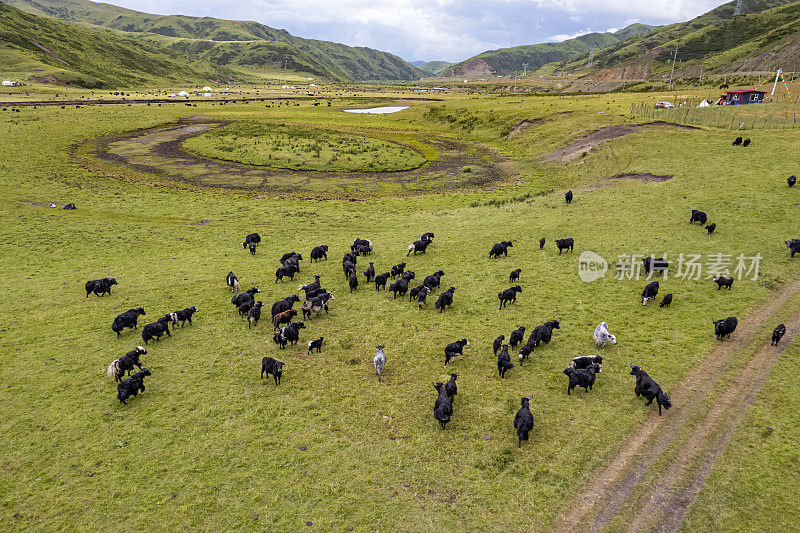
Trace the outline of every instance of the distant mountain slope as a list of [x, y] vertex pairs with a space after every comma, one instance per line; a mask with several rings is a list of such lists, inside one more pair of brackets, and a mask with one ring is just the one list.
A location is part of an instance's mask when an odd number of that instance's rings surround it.
[[556, 43], [545, 43], [504, 48], [484, 52], [453, 66], [455, 76], [471, 75], [512, 74], [523, 69], [523, 63], [528, 63], [528, 72], [534, 71], [546, 64], [559, 61], [588, 52], [593, 48], [603, 48], [620, 42], [633, 36], [650, 31], [654, 27], [641, 24], [634, 24], [613, 33], [591, 33]]
[[421, 62], [416, 66], [427, 73], [435, 75], [439, 75], [445, 70], [449, 68], [453, 64], [445, 61], [430, 61], [428, 62]]
[[416, 80], [425, 74], [393, 54], [363, 47], [353, 47], [337, 43], [295, 37], [284, 30], [271, 28], [260, 23], [174, 15], [165, 16], [143, 13], [107, 4], [95, 3], [88, 0], [2, 0], [23, 10], [67, 21], [85, 23], [143, 35], [148, 34], [176, 38], [174, 42], [167, 41], [163, 43], [182, 51], [193, 50], [201, 52], [209, 61], [223, 60], [219, 64], [234, 67], [239, 65], [239, 56], [243, 56], [242, 66], [251, 67], [258, 66], [290, 68], [340, 81], [357, 80]]
[[701, 63], [704, 70], [735, 71], [760, 68], [772, 68], [780, 64], [787, 70], [799, 69], [798, 39], [800, 35], [800, 2], [783, 0], [743, 0], [743, 15], [734, 16], [735, 0], [687, 22], [662, 27], [624, 42], [594, 52], [594, 70], [587, 69], [587, 58], [585, 54], [579, 58], [569, 59], [555, 66], [555, 71], [567, 73], [588, 73], [606, 79], [625, 75], [628, 79], [641, 78], [666, 73], [671, 67], [673, 50], [678, 46], [678, 72], [693, 75], [699, 72]]
[[5, 73], [18, 75], [32, 75], [43, 81], [90, 87], [113, 87], [170, 82], [181, 83], [201, 82], [231, 75], [232, 71], [198, 61], [188, 60], [186, 56], [107, 30], [97, 30], [23, 12], [0, 2], [0, 69]]

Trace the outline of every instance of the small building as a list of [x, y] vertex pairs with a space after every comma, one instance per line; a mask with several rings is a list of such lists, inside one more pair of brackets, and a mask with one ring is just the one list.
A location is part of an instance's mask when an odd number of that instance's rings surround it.
[[762, 103], [766, 94], [764, 91], [752, 90], [729, 90], [720, 97], [719, 105], [740, 105], [747, 104]]

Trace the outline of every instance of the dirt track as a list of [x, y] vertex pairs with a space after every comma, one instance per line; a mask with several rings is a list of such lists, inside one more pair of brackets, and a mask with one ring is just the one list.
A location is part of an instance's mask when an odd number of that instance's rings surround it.
[[[787, 286], [742, 320], [731, 339], [719, 344], [710, 354], [697, 364], [673, 390], [672, 399], [674, 407], [660, 416], [655, 408], [653, 414], [620, 449], [619, 453], [593, 474], [555, 523], [553, 529], [558, 532], [585, 531], [602, 531], [626, 508], [635, 508], [634, 520], [626, 526], [629, 531], [677, 531], [680, 527], [686, 512], [705, 483], [713, 465], [777, 362], [779, 356], [800, 329], [800, 310], [786, 323], [788, 331], [780, 347], [764, 346], [753, 356], [735, 380], [727, 383], [719, 382], [724, 372], [737, 354], [748, 347], [758, 329], [768, 321], [781, 305], [800, 289], [799, 280]], [[651, 471], [655, 463], [666, 460], [667, 466], [660, 475]], [[713, 392], [722, 390], [720, 397], [709, 409], [707, 404]], [[674, 442], [680, 446], [680, 452], [673, 455], [667, 450]], [[625, 528], [620, 523], [613, 528]], [[687, 432], [689, 437], [681, 440]]]

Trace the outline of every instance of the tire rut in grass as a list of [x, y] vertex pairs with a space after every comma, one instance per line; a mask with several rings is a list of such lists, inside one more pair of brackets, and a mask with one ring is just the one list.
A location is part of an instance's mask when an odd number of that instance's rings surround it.
[[[673, 389], [673, 409], [660, 417], [656, 410], [621, 448], [619, 453], [613, 457], [598, 471], [593, 474], [554, 523], [553, 530], [563, 532], [579, 530], [600, 531], [615, 518], [626, 503], [630, 502], [634, 491], [644, 479], [653, 465], [682, 431], [694, 425], [692, 421], [703, 407], [701, 402], [714, 390], [726, 385], [718, 382], [737, 352], [745, 348], [760, 327], [769, 320], [776, 310], [800, 289], [799, 279], [773, 296], [741, 321], [734, 340], [721, 343], [696, 365]], [[753, 398], [763, 380], [755, 383], [742, 379], [752, 366], [759, 367], [758, 361], [771, 354], [764, 348], [750, 362], [739, 378], [729, 387], [739, 389]], [[682, 518], [691, 501], [679, 497], [664, 498], [660, 500], [672, 502], [671, 516]], [[716, 408], [712, 408], [697, 424], [702, 424], [706, 419], [713, 422], [712, 413], [721, 423], [743, 414], [734, 412], [727, 418]], [[680, 456], [666, 469], [678, 468], [677, 472], [681, 471], [688, 458]], [[638, 508], [636, 524], [641, 517], [646, 521], [659, 513], [652, 509], [649, 515]], [[722, 406], [741, 397], [726, 393], [718, 403]], [[693, 487], [686, 495], [696, 494], [702, 487], [702, 483]], [[715, 446], [703, 458], [712, 462]], [[663, 488], [665, 495], [675, 494], [665, 482]], [[676, 523], [667, 520], [663, 525], [674, 524], [673, 530], [680, 526], [680, 522]], [[800, 312], [792, 318], [792, 323], [800, 322]], [[764, 381], [768, 375], [768, 369], [761, 369], [765, 372]], [[787, 345], [791, 339], [785, 339], [783, 346]], [[796, 325], [791, 334], [796, 333]]]

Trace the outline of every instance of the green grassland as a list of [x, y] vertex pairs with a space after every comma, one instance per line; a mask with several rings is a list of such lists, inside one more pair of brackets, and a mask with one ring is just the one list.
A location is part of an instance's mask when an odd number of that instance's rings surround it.
[[356, 137], [335, 131], [319, 129], [312, 126], [286, 125], [267, 123], [238, 122], [185, 141], [183, 146], [201, 155], [253, 165], [258, 165], [297, 170], [328, 171], [392, 171], [412, 169], [421, 166], [425, 161], [422, 155], [410, 149], [394, 143], [366, 137]]
[[[418, 531], [435, 529], [529, 531], [545, 530], [595, 468], [611, 455], [653, 412], [634, 396], [629, 363], [643, 364], [668, 392], [715, 345], [710, 320], [734, 314], [741, 317], [797, 274], [782, 241], [798, 234], [795, 193], [784, 180], [798, 169], [784, 155], [800, 151], [800, 138], [791, 131], [758, 131], [751, 149], [733, 149], [729, 130], [653, 127], [607, 143], [569, 164], [542, 164], [540, 157], [603, 126], [650, 121], [628, 113], [637, 95], [614, 94], [570, 97], [453, 95], [445, 102], [419, 103], [394, 116], [348, 115], [332, 105], [270, 108], [269, 121], [367, 133], [377, 129], [455, 136], [466, 145], [497, 151], [512, 163], [514, 180], [481, 189], [410, 197], [398, 194], [325, 201], [296, 199], [210, 188], [182, 187], [153, 175], [147, 181], [119, 180], [111, 173], [88, 170], [70, 155], [74, 145], [94, 137], [167, 124], [192, 115], [248, 123], [265, 118], [264, 104], [185, 107], [181, 105], [27, 109], [0, 114], [0, 134], [15, 141], [0, 143], [0, 239], [5, 243], [0, 282], [0, 409], [9, 414], [0, 423], [0, 528], [4, 530], [105, 530], [111, 524], [130, 529], [228, 530], [232, 528]], [[645, 282], [614, 278], [620, 254], [658, 255], [674, 261], [681, 254], [762, 254], [760, 279], [736, 282], [732, 291], [718, 291], [709, 279], [662, 281], [662, 291], [676, 295], [671, 308], [643, 307], [638, 299]], [[256, 285], [267, 308], [318, 274], [335, 295], [329, 314], [309, 320], [298, 345], [281, 351], [273, 343], [268, 317], [250, 331], [233, 311], [223, 277], [232, 269], [245, 287]], [[363, 284], [351, 295], [341, 274], [340, 259], [355, 237], [371, 239], [376, 250], [356, 266], [362, 271], [371, 260], [380, 273], [402, 260], [421, 277], [442, 268], [444, 287], [457, 286], [454, 306], [441, 315], [433, 310], [434, 294], [425, 310]], [[200, 308], [193, 324], [148, 347], [146, 391], [121, 407], [105, 371], [109, 363], [142, 342], [138, 330], [116, 339], [109, 325], [118, 312], [141, 305], [148, 311], [141, 324], [188, 305]], [[790, 492], [797, 481], [790, 477], [761, 478], [760, 467], [790, 451], [798, 396], [782, 394], [776, 377], [748, 421], [750, 429], [770, 418], [775, 448], [747, 448], [758, 433], [745, 430], [731, 453], [754, 457], [740, 472]], [[554, 317], [563, 320], [552, 342], [499, 380], [490, 342], [521, 324], [530, 328]], [[591, 331], [604, 319], [620, 343], [602, 350], [607, 362], [592, 392], [568, 395], [562, 370], [573, 356], [596, 353]], [[443, 345], [464, 336], [471, 340], [464, 357], [447, 369], [459, 374], [453, 421], [442, 432], [433, 418], [434, 382], [444, 380]], [[755, 509], [768, 509], [772, 492], [759, 485], [745, 494], [735, 485], [739, 470], [712, 477], [717, 508], [729, 510], [745, 497]], [[582, 250], [594, 250], [610, 262], [610, 275], [591, 284], [579, 281], [576, 260]], [[530, 396], [535, 425], [530, 441], [518, 449], [512, 422], [521, 395]], [[273, 273], [283, 252], [303, 252], [302, 273], [292, 282], [274, 284]], [[498, 313], [497, 293], [508, 286], [508, 272], [521, 267], [523, 292], [511, 307]], [[286, 363], [281, 387], [258, 377], [262, 356], [275, 356]], [[109, 275], [120, 281], [111, 296], [85, 298], [84, 282]], [[703, 209], [719, 227], [713, 236], [687, 223], [691, 208]], [[406, 258], [406, 246], [428, 230], [437, 234], [427, 254]], [[370, 359], [378, 343], [385, 344], [388, 361], [383, 381], [376, 380]], [[649, 173], [674, 176], [663, 183], [610, 179], [620, 173]], [[253, 258], [238, 243], [252, 230], [264, 239]], [[491, 244], [513, 238], [509, 258], [488, 259]], [[330, 245], [329, 261], [310, 265], [308, 251], [320, 243]], [[553, 239], [575, 237], [576, 253], [558, 256]], [[304, 342], [324, 335], [322, 354], [307, 355]], [[50, 202], [78, 204], [73, 213], [35, 205]], [[740, 530], [734, 518], [713, 524], [720, 531]], [[533, 124], [512, 138], [506, 136], [523, 119]], [[564, 190], [575, 190], [575, 202], [564, 205]], [[708, 519], [699, 515], [690, 522], [703, 528]]]

